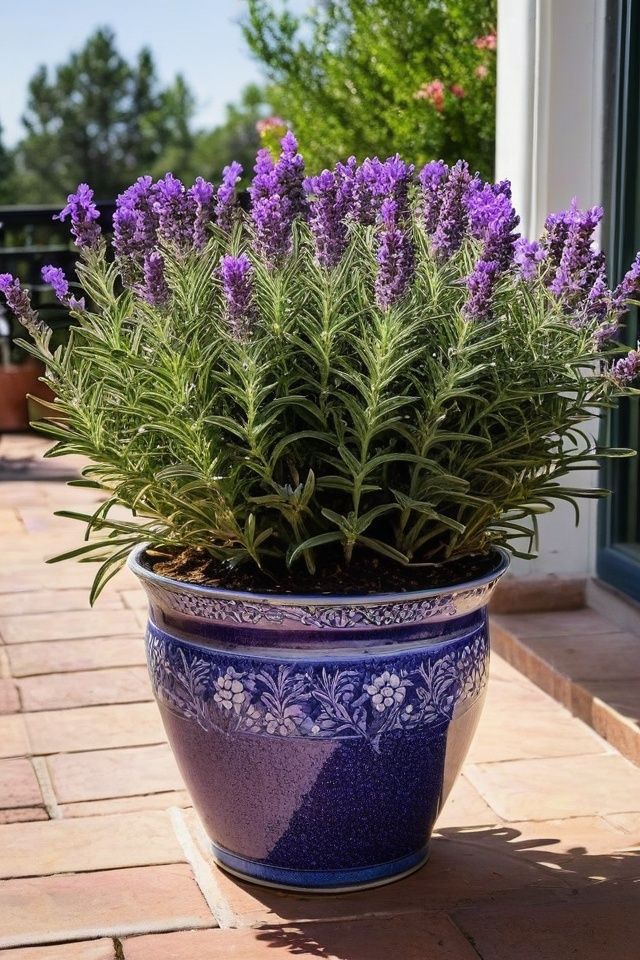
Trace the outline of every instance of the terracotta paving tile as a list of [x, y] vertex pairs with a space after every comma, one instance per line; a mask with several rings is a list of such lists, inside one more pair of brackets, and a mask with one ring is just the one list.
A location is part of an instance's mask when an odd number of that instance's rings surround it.
[[25, 756], [30, 753], [29, 743], [23, 717], [19, 715], [0, 715], [0, 758]]
[[461, 775], [457, 780], [436, 823], [436, 829], [455, 826], [460, 827], [493, 824], [498, 823], [500, 818], [488, 805], [465, 777]]
[[585, 725], [573, 718], [569, 712], [532, 684], [517, 685], [493, 678], [489, 681], [487, 697], [477, 731], [466, 761], [474, 763], [531, 758], [603, 753], [607, 746]]
[[45, 711], [23, 715], [33, 752], [39, 755], [53, 753], [83, 751], [161, 743], [166, 739], [160, 715], [155, 702], [118, 704], [53, 711]]
[[56, 796], [60, 803], [104, 799], [116, 797], [180, 790], [183, 785], [170, 749], [167, 744], [163, 745], [79, 753], [54, 755], [46, 758]]
[[18, 683], [24, 711], [52, 710], [62, 708], [148, 701], [153, 699], [147, 668], [140, 666], [31, 677], [20, 679]]
[[610, 814], [605, 818], [617, 829], [633, 835], [627, 839], [634, 847], [640, 844], [640, 812], [633, 812], [629, 813]]
[[[16, 510], [3, 506], [0, 510], [0, 535], [8, 537], [17, 534], [23, 533], [24, 529], [19, 516]], [[0, 502], [2, 502], [1, 495], [0, 489]]]
[[591, 634], [608, 635], [611, 631], [611, 622], [592, 610], [587, 608], [582, 610], [527, 614], [494, 615], [493, 620], [500, 627], [523, 637], [557, 637], [566, 636], [577, 637]]
[[101, 871], [89, 874], [74, 874], [7, 880], [0, 885], [0, 900], [3, 905], [3, 922], [0, 934], [0, 947], [31, 945], [68, 939], [81, 940], [95, 935], [122, 936], [132, 933], [216, 926], [215, 922], [186, 864], [172, 865]]
[[42, 805], [37, 807], [22, 807], [0, 810], [0, 824], [8, 824], [47, 820], [49, 819], [47, 812]]
[[640, 637], [625, 632], [611, 632], [611, 624], [610, 631], [605, 634], [580, 633], [578, 629], [573, 635], [558, 637], [527, 637], [527, 646], [537, 653], [561, 673], [575, 680], [590, 679], [601, 681], [636, 678], [640, 687]]
[[490, 659], [489, 680], [501, 680], [521, 686], [529, 686], [530, 682], [522, 673], [517, 670], [501, 656], [492, 651]]
[[70, 818], [142, 811], [149, 810], [166, 810], [171, 807], [187, 808], [191, 806], [191, 799], [185, 790], [180, 791], [172, 791], [129, 797], [122, 797], [93, 801], [85, 801], [59, 805], [60, 812], [65, 819]]
[[147, 610], [147, 597], [142, 587], [136, 590], [123, 590], [120, 595], [121, 596], [125, 607], [132, 609], [138, 609]]
[[[14, 615], [45, 613], [63, 611], [89, 611], [89, 596], [86, 589], [65, 589], [57, 590], [51, 590], [10, 594], [0, 594], [0, 616], [4, 617]], [[109, 593], [105, 591], [98, 599], [93, 609], [97, 610], [108, 609], [122, 609], [124, 605], [120, 596], [114, 592]]]
[[566, 902], [539, 904], [505, 904], [476, 907], [457, 911], [454, 915], [455, 922], [466, 935], [471, 938], [480, 956], [489, 960], [566, 960], [573, 958], [587, 960], [637, 960], [640, 940], [640, 913], [637, 896], [624, 896], [614, 890], [607, 896], [605, 891], [596, 901], [567, 898]]
[[34, 770], [29, 760], [21, 758], [0, 760], [0, 809], [6, 809], [16, 807], [23, 807], [36, 806], [42, 803], [41, 793]]
[[24, 877], [73, 872], [85, 872], [109, 869], [181, 862], [186, 858], [177, 839], [168, 815], [165, 811], [148, 811], [81, 818], [0, 826], [0, 878]]
[[123, 946], [125, 960], [192, 960], [196, 956], [209, 960], [257, 960], [276, 957], [318, 957], [336, 960], [385, 960], [395, 956], [411, 960], [477, 960], [477, 953], [446, 915], [434, 913], [413, 913], [406, 916], [382, 919], [352, 919], [337, 923], [310, 923], [268, 926], [252, 930], [220, 930], [176, 933], [124, 939]]
[[540, 865], [535, 859], [527, 860], [505, 840], [503, 826], [478, 828], [444, 828], [433, 838], [430, 859], [423, 868], [401, 881], [374, 889], [337, 896], [285, 894], [243, 882], [226, 874], [213, 864], [205, 835], [193, 811], [186, 811], [184, 815], [201, 855], [211, 866], [211, 880], [221, 912], [232, 926], [250, 926], [288, 921], [343, 919], [365, 915], [388, 916], [422, 909], [449, 910], [456, 904], [513, 895], [527, 899], [558, 892], [565, 894], [570, 888], [571, 878], [560, 871]]
[[640, 723], [640, 679], [610, 680], [594, 680], [583, 681], [581, 685], [587, 689], [591, 695], [600, 699], [627, 718], [636, 723]]
[[64, 640], [10, 645], [6, 649], [12, 675], [17, 678], [29, 676], [115, 667], [141, 665], [146, 663], [144, 641], [139, 632], [136, 636], [120, 637], [105, 637], [83, 640]]
[[115, 960], [115, 951], [114, 940], [102, 938], [101, 939], [81, 942], [58, 944], [51, 944], [46, 946], [19, 948], [0, 952], [0, 960]]
[[6, 644], [28, 643], [40, 641], [63, 640], [139, 634], [139, 628], [134, 612], [127, 610], [82, 610], [78, 611], [66, 611], [55, 617], [48, 613], [40, 613], [18, 616], [0, 617], [0, 635]]
[[[53, 567], [46, 565], [42, 562], [34, 563], [33, 559], [25, 566], [18, 567], [12, 562], [12, 558], [3, 554], [3, 561], [6, 565], [5, 569], [0, 572], [0, 593], [32, 592], [42, 590], [49, 590], [54, 584], [58, 589], [90, 587], [96, 572], [91, 565], [74, 563], [60, 564]], [[57, 550], [64, 549], [64, 545], [59, 543], [56, 545], [52, 543], [46, 551], [47, 555], [53, 555]]]
[[584, 576], [571, 576], [552, 574], [540, 576], [515, 576], [508, 573], [498, 584], [491, 600], [490, 608], [491, 612], [501, 614], [558, 610], [563, 611], [584, 608], [586, 579]]
[[618, 754], [508, 761], [501, 763], [470, 764], [465, 769], [465, 774], [487, 802], [507, 821], [522, 820], [544, 820], [583, 815], [594, 815], [637, 810], [640, 793], [640, 771]]
[[20, 700], [17, 688], [13, 680], [6, 678], [0, 678], [0, 714], [9, 714], [20, 710]]

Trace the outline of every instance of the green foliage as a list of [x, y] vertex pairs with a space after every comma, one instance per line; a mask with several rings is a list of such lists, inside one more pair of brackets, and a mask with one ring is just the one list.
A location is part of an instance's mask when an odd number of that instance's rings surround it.
[[16, 152], [18, 179], [14, 187], [15, 199], [21, 202], [54, 202], [66, 196], [70, 186], [90, 177], [98, 199], [112, 199], [141, 173], [153, 167], [168, 149], [178, 162], [191, 151], [193, 136], [189, 127], [194, 107], [193, 98], [183, 79], [178, 76], [170, 87], [160, 89], [151, 52], [144, 48], [131, 64], [118, 52], [113, 31], [102, 27], [91, 35], [82, 49], [72, 54], [67, 62], [55, 68], [53, 75], [42, 65], [30, 81], [27, 108], [23, 121], [27, 132]]
[[[245, 36], [255, 56], [263, 64], [272, 85], [267, 92], [272, 107], [293, 126], [311, 169], [332, 165], [339, 157], [387, 156], [398, 152], [417, 164], [439, 157], [452, 162], [463, 154], [485, 177], [493, 171], [495, 112], [495, 51], [477, 48], [472, 41], [494, 30], [497, 16], [495, 0], [338, 0], [317, 5], [305, 16], [295, 17], [287, 7], [264, 0], [248, 0], [248, 14], [244, 24]], [[443, 83], [443, 102], [424, 87], [434, 80]]]
[[158, 175], [169, 169], [174, 171], [184, 179], [193, 180], [197, 174], [212, 180], [219, 180], [221, 170], [233, 159], [242, 164], [245, 174], [250, 175], [256, 152], [260, 144], [256, 125], [264, 115], [266, 110], [263, 91], [252, 83], [243, 90], [237, 104], [228, 104], [223, 122], [211, 130], [198, 132], [194, 135], [192, 148], [189, 157], [180, 163], [175, 163], [169, 151], [156, 166], [155, 171]]
[[[108, 261], [105, 249], [83, 252], [78, 275], [95, 308], [78, 314], [68, 344], [52, 352], [45, 332], [28, 349], [46, 362], [58, 419], [46, 429], [58, 441], [50, 455], [79, 454], [91, 458], [82, 482], [107, 492], [108, 499], [87, 522], [88, 544], [70, 554], [103, 561], [95, 591], [118, 569], [132, 545], [145, 540], [157, 545], [197, 549], [230, 565], [254, 563], [277, 576], [288, 566], [314, 571], [374, 553], [407, 565], [436, 563], [486, 551], [494, 543], [527, 554], [536, 540], [536, 516], [551, 509], [556, 501], [603, 494], [565, 485], [570, 471], [592, 468], [600, 454], [581, 428], [593, 413], [610, 405], [614, 386], [593, 346], [594, 323], [575, 327], [546, 287], [547, 276], [528, 284], [509, 271], [499, 280], [494, 299], [495, 319], [487, 323], [470, 322], [463, 316], [464, 283], [478, 255], [478, 242], [471, 239], [444, 265], [434, 258], [419, 215], [411, 221], [418, 269], [409, 294], [385, 311], [375, 306], [376, 229], [351, 223], [349, 249], [333, 271], [318, 266], [308, 225], [296, 223], [293, 253], [280, 268], [270, 270], [254, 253], [249, 222], [228, 237], [215, 229], [204, 250], [181, 255], [165, 245], [166, 275], [173, 295], [168, 308], [154, 308], [120, 285], [117, 264]], [[228, 324], [218, 268], [222, 253], [245, 249], [253, 262], [257, 314], [249, 337], [237, 340]], [[111, 520], [110, 511], [121, 504], [136, 518]]]

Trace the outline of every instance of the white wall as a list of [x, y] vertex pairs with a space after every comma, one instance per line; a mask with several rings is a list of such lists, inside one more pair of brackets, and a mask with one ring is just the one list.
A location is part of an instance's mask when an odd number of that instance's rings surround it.
[[[511, 179], [515, 205], [521, 217], [521, 232], [532, 239], [540, 234], [547, 213], [565, 208], [575, 195], [582, 207], [601, 202], [603, 127], [604, 34], [606, 0], [498, 0], [498, 67], [496, 179]], [[517, 575], [551, 573], [593, 573], [595, 562], [597, 504], [593, 501], [583, 501], [581, 525], [576, 531], [573, 509], [564, 504], [540, 519], [540, 556], [534, 561], [514, 561], [513, 570]], [[583, 472], [566, 480], [572, 486], [595, 484], [598, 477]]]

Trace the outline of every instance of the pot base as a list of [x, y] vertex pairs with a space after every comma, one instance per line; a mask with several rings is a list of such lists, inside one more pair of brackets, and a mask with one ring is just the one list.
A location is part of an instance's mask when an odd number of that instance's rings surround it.
[[427, 862], [429, 855], [428, 847], [400, 859], [368, 867], [337, 870], [299, 870], [277, 867], [236, 855], [211, 842], [213, 857], [218, 866], [236, 878], [262, 886], [290, 892], [311, 893], [332, 893], [355, 892], [392, 883], [417, 871]]

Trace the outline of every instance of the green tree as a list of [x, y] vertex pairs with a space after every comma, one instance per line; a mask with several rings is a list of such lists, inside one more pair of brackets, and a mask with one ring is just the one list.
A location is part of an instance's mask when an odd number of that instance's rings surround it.
[[266, 108], [264, 92], [257, 85], [249, 85], [242, 92], [238, 103], [227, 105], [225, 118], [222, 124], [208, 131], [201, 132], [196, 136], [189, 169], [190, 176], [201, 175], [213, 180], [219, 179], [222, 168], [234, 159], [240, 162], [244, 168], [245, 180], [251, 175], [256, 153], [260, 146], [260, 140], [256, 126], [257, 122], [265, 116]]
[[14, 171], [14, 159], [12, 154], [4, 145], [2, 138], [3, 129], [0, 124], [0, 203], [7, 204], [14, 202], [14, 190], [15, 186], [13, 177]]
[[299, 17], [267, 0], [249, 0], [243, 31], [253, 53], [263, 65], [270, 83], [267, 93], [270, 106], [292, 124], [312, 168], [318, 168], [353, 153], [360, 158], [370, 154], [389, 155], [397, 151], [419, 164], [438, 156], [449, 162], [463, 156], [486, 176], [492, 172], [495, 122], [495, 0], [329, 0], [314, 7], [311, 12]]
[[99, 199], [111, 199], [139, 175], [152, 169], [164, 154], [174, 151], [178, 167], [189, 156], [193, 143], [190, 123], [194, 108], [193, 98], [184, 80], [178, 76], [172, 85], [162, 90], [159, 84], [151, 52], [143, 48], [133, 63], [128, 63], [117, 50], [115, 36], [109, 28], [100, 28], [92, 35], [81, 50], [72, 54], [67, 62], [55, 68], [52, 74], [42, 65], [30, 81], [27, 108], [23, 121], [27, 133], [17, 149], [17, 163], [21, 186], [20, 201], [60, 201], [79, 181], [90, 180]]

